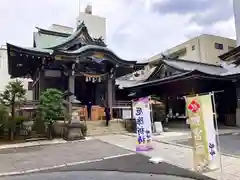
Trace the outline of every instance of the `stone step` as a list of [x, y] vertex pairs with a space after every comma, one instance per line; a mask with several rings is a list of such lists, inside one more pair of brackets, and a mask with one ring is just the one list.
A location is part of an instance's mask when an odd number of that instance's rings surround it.
[[113, 121], [115, 120], [110, 121], [109, 126], [105, 126], [105, 121], [98, 120], [100, 121], [88, 121], [87, 124], [87, 129], [88, 127], [87, 134], [89, 136], [105, 135], [108, 134], [119, 134], [126, 133], [126, 131], [124, 127], [124, 123], [123, 123], [119, 121]]
[[30, 138], [26, 139], [26, 142], [34, 142], [32, 141], [36, 142], [34, 141], [40, 141], [47, 140], [49, 139], [45, 138], [41, 137], [43, 138]]

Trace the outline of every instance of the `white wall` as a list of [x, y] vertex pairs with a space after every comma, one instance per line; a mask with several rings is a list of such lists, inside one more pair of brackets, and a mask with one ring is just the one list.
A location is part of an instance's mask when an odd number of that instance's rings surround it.
[[97, 38], [102, 37], [106, 43], [106, 19], [102, 17], [96, 16], [91, 14], [87, 14], [83, 12], [80, 12], [78, 17], [77, 18], [77, 25], [83, 21], [85, 21], [84, 22], [88, 29], [89, 33], [93, 38]]
[[[223, 37], [205, 34], [198, 36], [183, 43], [176, 46], [165, 51], [163, 54], [167, 55], [171, 55], [171, 54], [179, 51], [184, 49], [187, 51], [179, 56], [179, 59], [183, 59], [198, 62], [213, 64], [217, 65], [221, 64], [221, 60], [217, 57], [229, 51], [229, 47], [236, 47], [236, 40], [231, 39]], [[221, 50], [215, 48], [215, 43], [223, 44], [223, 49]], [[159, 58], [161, 54], [161, 53], [157, 55], [150, 58], [149, 61], [153, 61]], [[193, 46], [195, 47], [193, 51]]]
[[[0, 92], [3, 92], [5, 88], [5, 86], [13, 79], [11, 79], [9, 74], [8, 73], [8, 65], [7, 56], [7, 52], [6, 48], [2, 47], [0, 47]], [[26, 98], [27, 100], [31, 100], [33, 99], [32, 95], [32, 91], [26, 89], [28, 89], [28, 82], [32, 80], [28, 79], [21, 79], [23, 78], [19, 79], [23, 82], [24, 86], [24, 87], [27, 91], [26, 94]]]
[[[201, 62], [202, 59], [201, 58], [199, 54], [200, 53], [198, 37], [191, 39], [185, 42], [170, 49], [165, 52], [165, 54], [171, 54], [180, 50], [186, 48], [186, 53], [185, 53], [178, 57], [181, 59], [189, 60], [194, 61]], [[195, 46], [195, 49], [193, 50], [192, 51], [192, 46]]]
[[50, 30], [60, 32], [72, 34], [74, 30], [72, 27], [69, 27], [57, 24], [52, 24], [49, 29]]
[[[174, 47], [169, 49], [162, 53], [160, 53], [148, 59], [148, 62], [152, 62], [157, 60], [161, 58], [161, 54], [167, 55], [171, 55], [171, 54], [179, 51], [185, 49], [187, 53], [182, 53], [179, 57], [179, 59], [183, 59], [191, 61], [206, 63], [218, 65], [221, 63], [220, 59], [217, 57], [229, 51], [229, 47], [236, 47], [236, 40], [231, 39], [223, 37], [205, 34], [203, 34], [178, 45]], [[223, 44], [223, 50], [219, 50], [215, 48], [215, 43], [218, 43]], [[192, 47], [194, 46], [196, 47], [193, 51]]]
[[237, 45], [240, 45], [240, 0], [233, 0], [234, 13], [235, 17], [235, 24], [237, 39]]
[[[204, 34], [199, 37], [200, 43], [200, 49], [202, 62], [207, 63], [216, 64], [220, 64], [221, 62], [219, 58], [217, 57], [229, 51], [229, 47], [236, 47], [236, 40], [231, 39], [218, 36], [216, 36]], [[223, 44], [223, 49], [221, 50], [215, 48], [215, 43]]]

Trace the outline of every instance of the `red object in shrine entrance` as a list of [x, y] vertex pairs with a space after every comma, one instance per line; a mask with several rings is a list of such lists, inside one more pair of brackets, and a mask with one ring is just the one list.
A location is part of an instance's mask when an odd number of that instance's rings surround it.
[[188, 105], [188, 109], [192, 111], [194, 113], [195, 113], [200, 109], [200, 105], [196, 100], [192, 100], [190, 104]]

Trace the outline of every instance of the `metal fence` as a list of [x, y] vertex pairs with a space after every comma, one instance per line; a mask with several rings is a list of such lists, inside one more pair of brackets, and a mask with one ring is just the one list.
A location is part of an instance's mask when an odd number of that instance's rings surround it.
[[112, 115], [114, 119], [131, 119], [132, 117], [132, 105], [131, 101], [117, 101], [113, 106], [113, 113]]

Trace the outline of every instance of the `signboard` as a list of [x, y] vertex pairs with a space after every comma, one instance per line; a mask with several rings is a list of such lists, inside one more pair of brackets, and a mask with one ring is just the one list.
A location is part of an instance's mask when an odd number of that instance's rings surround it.
[[152, 134], [151, 123], [150, 104], [150, 99], [149, 97], [145, 97], [133, 101], [133, 115], [136, 121], [136, 125], [137, 139], [136, 151], [147, 151], [152, 149]]
[[131, 119], [132, 118], [132, 114], [131, 109], [122, 109], [122, 119]]
[[221, 167], [217, 167], [218, 157], [215, 128], [214, 127], [214, 118], [212, 102], [211, 95], [200, 95], [202, 96], [186, 97], [186, 105], [188, 117], [188, 123], [190, 124], [192, 136], [193, 144], [194, 167], [195, 171], [203, 171], [205, 170], [215, 168], [213, 169], [219, 168]]

